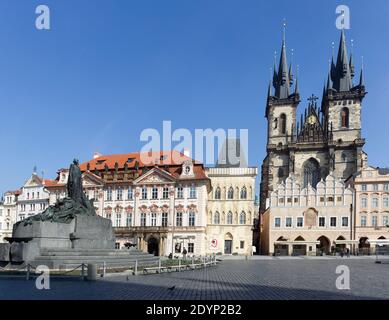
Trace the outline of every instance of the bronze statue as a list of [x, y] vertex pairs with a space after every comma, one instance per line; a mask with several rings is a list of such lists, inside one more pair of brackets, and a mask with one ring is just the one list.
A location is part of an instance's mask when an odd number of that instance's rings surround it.
[[48, 207], [44, 212], [19, 222], [17, 224], [23, 223], [26, 225], [30, 224], [34, 221], [46, 221], [62, 223], [69, 223], [74, 219], [76, 215], [97, 215], [93, 206], [93, 200], [88, 200], [83, 190], [82, 181], [82, 174], [80, 169], [78, 160], [75, 159], [70, 167], [67, 185], [67, 197], [57, 201], [57, 203], [53, 206]]

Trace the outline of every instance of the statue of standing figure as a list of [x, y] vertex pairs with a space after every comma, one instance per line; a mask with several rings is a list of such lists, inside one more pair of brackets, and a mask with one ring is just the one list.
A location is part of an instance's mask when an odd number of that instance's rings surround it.
[[76, 215], [96, 215], [95, 209], [93, 205], [93, 200], [91, 201], [87, 198], [83, 190], [82, 181], [82, 174], [79, 166], [79, 162], [76, 158], [70, 166], [67, 187], [67, 197], [63, 199], [58, 200], [55, 205], [47, 208], [44, 212], [24, 220], [18, 223], [30, 224], [34, 221], [46, 221], [64, 223], [69, 223], [74, 219]]

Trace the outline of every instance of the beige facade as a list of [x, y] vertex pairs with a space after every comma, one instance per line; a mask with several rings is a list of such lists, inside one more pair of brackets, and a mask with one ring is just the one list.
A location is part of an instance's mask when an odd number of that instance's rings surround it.
[[207, 168], [206, 173], [211, 181], [212, 189], [208, 197], [208, 211], [206, 252], [212, 254], [225, 254], [252, 255], [253, 251], [252, 247], [253, 241], [253, 223], [255, 216], [255, 181], [257, 174], [257, 168], [219, 167], [214, 168]]
[[355, 226], [356, 238], [359, 242], [360, 249], [368, 249], [370, 245], [369, 241], [385, 239], [389, 239], [389, 169], [382, 169], [369, 166], [365, 166], [352, 180], [352, 184], [356, 191], [356, 199], [355, 208], [356, 222]]
[[288, 177], [285, 182], [278, 185], [276, 190], [272, 192], [269, 201], [269, 207], [263, 216], [261, 242], [262, 253], [268, 255], [311, 255], [328, 254], [337, 250], [347, 248], [351, 250], [354, 243], [351, 228], [353, 221], [352, 207], [354, 195], [353, 189], [346, 187], [345, 183], [329, 174], [325, 180], [321, 180], [315, 189], [310, 186], [303, 188], [301, 183], [293, 176]]
[[17, 220], [17, 199], [20, 193], [20, 190], [16, 191], [9, 191], [4, 194], [4, 200], [0, 207], [1, 212], [0, 219], [0, 243], [5, 242], [4, 238], [12, 236], [13, 225]]

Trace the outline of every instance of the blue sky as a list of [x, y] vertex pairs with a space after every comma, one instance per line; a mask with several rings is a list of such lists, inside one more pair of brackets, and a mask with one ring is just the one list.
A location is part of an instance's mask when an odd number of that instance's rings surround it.
[[[139, 150], [143, 145], [139, 140], [140, 132], [146, 128], [162, 129], [162, 120], [171, 120], [174, 128], [226, 128], [249, 129], [250, 144], [249, 161], [252, 166], [260, 165], [265, 154], [266, 134], [266, 122], [264, 115], [267, 87], [275, 50], [280, 51], [282, 35], [282, 20], [287, 19], [287, 47], [295, 52], [294, 61], [300, 68], [301, 111], [307, 104], [306, 98], [314, 93], [320, 97], [327, 70], [332, 40], [338, 45], [340, 32], [335, 27], [335, 7], [340, 4], [350, 5], [351, 13], [351, 29], [346, 34], [348, 40], [354, 39], [354, 54], [358, 72], [363, 54], [368, 95], [364, 102], [363, 117], [363, 134], [367, 141], [366, 149], [371, 164], [377, 166], [389, 166], [389, 151], [387, 147], [389, 108], [389, 69], [388, 56], [389, 4], [386, 0], [364, 1], [330, 1], [190, 0], [110, 0], [39, 0], [0, 0], [0, 95], [1, 123], [0, 192], [20, 187], [36, 165], [40, 173], [43, 169], [47, 178], [54, 178], [57, 169], [67, 166], [75, 156], [82, 161], [89, 160], [95, 150], [104, 153], [125, 153]], [[51, 10], [51, 31], [38, 31], [35, 27], [35, 7], [40, 4], [47, 4]]]

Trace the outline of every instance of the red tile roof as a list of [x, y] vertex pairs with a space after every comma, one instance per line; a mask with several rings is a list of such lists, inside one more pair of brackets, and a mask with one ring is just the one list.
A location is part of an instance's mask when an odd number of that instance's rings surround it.
[[[94, 170], [103, 171], [107, 165], [109, 170], [115, 169], [115, 165], [117, 164], [119, 170], [123, 170], [126, 163], [127, 163], [128, 169], [134, 169], [137, 162], [139, 169], [147, 167], [151, 168], [157, 166], [162, 168], [166, 166], [166, 170], [176, 178], [178, 179], [181, 174], [182, 169], [181, 166], [186, 161], [192, 161], [194, 164], [195, 179], [208, 179], [204, 171], [204, 167], [201, 163], [197, 162], [181, 153], [174, 150], [172, 151], [164, 151], [149, 153], [130, 153], [126, 154], [104, 155], [81, 164], [80, 169], [84, 172], [88, 170], [88, 163], [89, 165], [89, 170], [93, 172]], [[141, 169], [138, 173], [141, 174]]]

